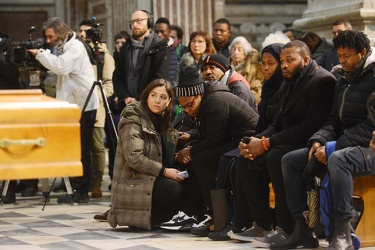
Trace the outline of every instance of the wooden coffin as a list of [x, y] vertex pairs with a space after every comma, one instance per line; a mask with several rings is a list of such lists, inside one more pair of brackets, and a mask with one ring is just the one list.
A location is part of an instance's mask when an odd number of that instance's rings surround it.
[[40, 178], [71, 176], [83, 176], [83, 171], [81, 162], [80, 129], [80, 123], [81, 111], [78, 106], [57, 100], [43, 95], [41, 90], [0, 90], [0, 180], [10, 180]]

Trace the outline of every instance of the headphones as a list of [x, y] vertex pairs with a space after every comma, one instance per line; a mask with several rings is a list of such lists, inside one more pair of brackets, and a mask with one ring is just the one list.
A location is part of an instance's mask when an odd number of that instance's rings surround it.
[[[145, 10], [141, 10], [141, 11], [146, 13], [148, 17], [147, 21], [147, 25], [148, 29], [152, 29], [154, 24], [153, 17], [153, 16], [149, 11]], [[130, 27], [131, 29], [131, 24]]]
[[147, 25], [149, 29], [152, 29], [154, 25], [153, 16], [149, 11], [145, 10], [140, 10], [144, 12], [148, 15]]

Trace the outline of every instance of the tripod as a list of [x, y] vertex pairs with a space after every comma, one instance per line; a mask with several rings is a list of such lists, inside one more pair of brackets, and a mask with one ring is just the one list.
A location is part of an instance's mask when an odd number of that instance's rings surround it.
[[[86, 99], [84, 105], [82, 109], [82, 113], [85, 112], [87, 106], [92, 96], [93, 92], [96, 88], [94, 87], [98, 86], [99, 89], [102, 97], [105, 110], [107, 115], [106, 114], [106, 119], [110, 125], [109, 132], [111, 139], [112, 145], [111, 145], [114, 151], [116, 150], [116, 146], [115, 142], [112, 138], [116, 138], [116, 143], [118, 140], [118, 136], [115, 124], [113, 120], [112, 113], [109, 107], [108, 101], [104, 91], [103, 84], [101, 78], [101, 74], [102, 68], [99, 68], [100, 63], [99, 60], [99, 54], [100, 54], [99, 50], [98, 43], [95, 42], [94, 51], [95, 63], [97, 66], [97, 77], [98, 81], [94, 81]], [[45, 202], [43, 208], [44, 210], [44, 207], [49, 199], [49, 197], [53, 187], [53, 183], [49, 191], [46, 195]], [[70, 183], [68, 177], [64, 177], [64, 181]], [[56, 177], [53, 182], [54, 183], [56, 179]], [[71, 195], [73, 194], [68, 194]]]

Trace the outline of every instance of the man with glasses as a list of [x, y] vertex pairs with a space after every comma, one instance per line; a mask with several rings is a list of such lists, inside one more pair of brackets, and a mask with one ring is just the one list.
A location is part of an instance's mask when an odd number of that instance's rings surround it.
[[[176, 155], [176, 159], [180, 164], [185, 164], [189, 173], [191, 183], [187, 189], [187, 193], [183, 201], [183, 209], [169, 221], [162, 223], [160, 227], [165, 229], [174, 230], [186, 230], [190, 229], [193, 234], [201, 236], [207, 236], [213, 229], [213, 219], [210, 189], [214, 188], [216, 183], [215, 176], [217, 172], [220, 159], [223, 154], [237, 148], [238, 144], [243, 137], [253, 135], [258, 121], [258, 114], [243, 100], [230, 92], [227, 86], [214, 82], [203, 82], [195, 66], [188, 66], [181, 70], [179, 81], [175, 91], [176, 95], [181, 106], [186, 113], [195, 120], [198, 125], [200, 139], [179, 151]], [[203, 204], [203, 217], [197, 211], [197, 204]], [[203, 202], [199, 203], [201, 197]]]
[[127, 39], [120, 50], [119, 60], [116, 63], [115, 69], [113, 77], [114, 90], [118, 97], [121, 109], [131, 103], [138, 101], [143, 90], [151, 81], [158, 78], [169, 79], [170, 52], [167, 43], [152, 31], [153, 25], [153, 15], [145, 10], [136, 10], [131, 16], [129, 23], [131, 29], [133, 33], [130, 39]]

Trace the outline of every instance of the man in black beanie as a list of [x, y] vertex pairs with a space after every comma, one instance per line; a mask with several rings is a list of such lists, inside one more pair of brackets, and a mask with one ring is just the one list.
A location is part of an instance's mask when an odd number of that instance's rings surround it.
[[194, 192], [189, 188], [195, 186], [199, 187], [204, 206], [204, 215], [199, 224], [191, 226], [192, 219], [197, 215], [197, 210], [187, 208], [189, 204], [199, 199], [195, 194], [195, 200], [190, 200], [184, 199], [185, 208], [181, 211], [169, 221], [161, 224], [161, 228], [175, 230], [186, 230], [190, 224], [192, 233], [201, 236], [207, 236], [209, 232], [213, 231], [212, 207], [210, 193], [210, 189], [215, 188], [215, 175], [218, 169], [220, 159], [223, 154], [236, 148], [243, 137], [253, 135], [258, 121], [258, 114], [245, 102], [237, 96], [232, 94], [227, 87], [215, 81], [211, 81], [202, 83], [202, 79], [195, 67], [189, 66], [181, 70], [178, 84], [175, 90], [175, 93], [182, 108], [189, 116], [193, 117], [198, 125], [200, 135], [200, 139], [194, 144], [189, 145], [178, 152], [176, 156], [176, 160], [183, 164], [189, 164], [187, 167], [190, 177], [198, 182], [197, 185], [191, 184], [188, 189], [188, 192]]
[[220, 83], [229, 87], [230, 92], [236, 95], [246, 102], [251, 107], [258, 113], [256, 98], [250, 89], [250, 85], [246, 79], [232, 68], [231, 67], [227, 58], [221, 54], [213, 54], [207, 56], [203, 61], [201, 72], [204, 81], [212, 81], [216, 80]]

